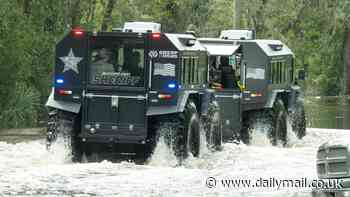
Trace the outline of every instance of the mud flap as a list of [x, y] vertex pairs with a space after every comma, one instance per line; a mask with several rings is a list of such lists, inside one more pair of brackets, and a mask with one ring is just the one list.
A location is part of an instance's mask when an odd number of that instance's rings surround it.
[[47, 107], [51, 107], [57, 109], [74, 113], [79, 113], [81, 106], [81, 104], [80, 103], [76, 103], [64, 101], [58, 101], [54, 99], [54, 88], [52, 88], [52, 90], [48, 99], [45, 105]]

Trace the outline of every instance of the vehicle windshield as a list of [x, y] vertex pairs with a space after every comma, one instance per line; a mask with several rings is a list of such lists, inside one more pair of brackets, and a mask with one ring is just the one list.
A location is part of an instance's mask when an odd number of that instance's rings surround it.
[[123, 86], [140, 87], [144, 86], [144, 42], [141, 40], [130, 40], [132, 39], [115, 41], [115, 38], [105, 39], [107, 38], [101, 39], [102, 38], [94, 40], [91, 54], [90, 79], [90, 84], [97, 85], [119, 86]]

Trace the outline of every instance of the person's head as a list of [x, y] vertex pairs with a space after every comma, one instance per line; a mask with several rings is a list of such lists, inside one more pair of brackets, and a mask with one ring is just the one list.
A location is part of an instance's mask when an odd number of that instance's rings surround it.
[[134, 51], [132, 55], [132, 57], [135, 63], [136, 61], [137, 64], [140, 63], [141, 59], [140, 58], [140, 53], [138, 51]]
[[105, 60], [109, 60], [111, 58], [112, 52], [109, 50], [105, 48], [103, 48], [99, 50], [98, 55], [99, 58]]
[[221, 56], [220, 59], [220, 64], [225, 66], [229, 65], [229, 58], [225, 56]]

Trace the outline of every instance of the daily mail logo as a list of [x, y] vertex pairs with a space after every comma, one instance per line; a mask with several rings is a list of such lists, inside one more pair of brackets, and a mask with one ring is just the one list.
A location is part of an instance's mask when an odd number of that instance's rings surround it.
[[160, 51], [152, 50], [148, 53], [149, 57], [154, 58], [167, 58], [174, 59], [178, 58], [178, 51]]

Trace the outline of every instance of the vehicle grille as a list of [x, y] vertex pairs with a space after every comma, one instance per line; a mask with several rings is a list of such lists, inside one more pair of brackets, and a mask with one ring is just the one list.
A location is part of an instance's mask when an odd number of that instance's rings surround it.
[[319, 178], [332, 178], [349, 176], [348, 163], [348, 154], [347, 147], [332, 146], [330, 147], [322, 148], [318, 150], [317, 155], [317, 171]]

